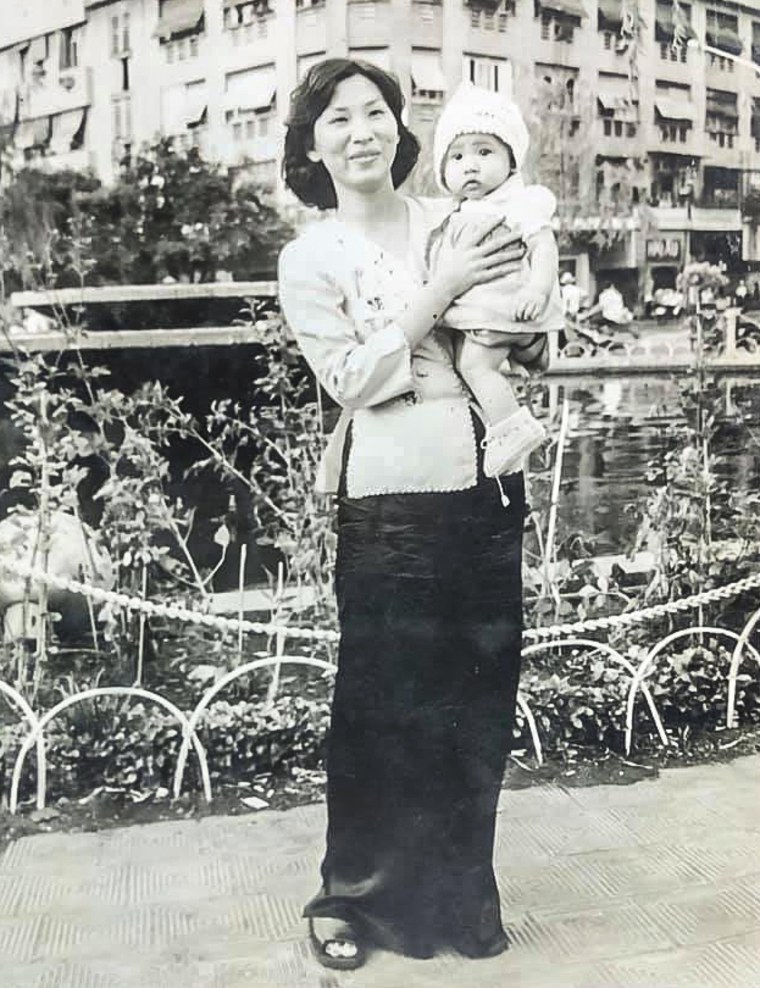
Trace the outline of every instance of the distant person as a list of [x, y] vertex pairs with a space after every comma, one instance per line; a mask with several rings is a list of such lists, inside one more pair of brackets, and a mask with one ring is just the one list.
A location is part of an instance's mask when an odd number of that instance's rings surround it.
[[568, 320], [577, 321], [585, 294], [581, 288], [577, 285], [575, 277], [572, 273], [565, 271], [560, 278], [560, 290], [564, 317]]
[[742, 277], [736, 286], [734, 291], [735, 303], [739, 308], [744, 309], [749, 291], [745, 281]]
[[524, 184], [521, 170], [529, 145], [529, 134], [518, 106], [503, 96], [464, 82], [446, 105], [436, 127], [433, 150], [435, 176], [443, 190], [456, 196], [457, 206], [432, 235], [429, 252], [431, 272], [436, 272], [439, 258], [468, 231], [482, 227], [484, 220], [502, 219], [505, 227], [521, 236], [528, 249], [522, 270], [492, 283], [475, 286], [453, 302], [442, 319], [445, 326], [458, 331], [458, 369], [484, 413], [486, 424], [484, 469], [487, 476], [495, 477], [521, 470], [525, 457], [545, 440], [545, 430], [526, 407], [520, 407], [511, 384], [499, 370], [507, 358], [529, 369], [545, 367], [548, 333], [560, 331], [564, 326], [558, 280], [558, 247], [551, 227], [557, 199], [546, 186]]
[[621, 293], [613, 283], [609, 283], [599, 296], [598, 303], [602, 318], [606, 321], [618, 325], [626, 325], [632, 321], [633, 315], [626, 307]]

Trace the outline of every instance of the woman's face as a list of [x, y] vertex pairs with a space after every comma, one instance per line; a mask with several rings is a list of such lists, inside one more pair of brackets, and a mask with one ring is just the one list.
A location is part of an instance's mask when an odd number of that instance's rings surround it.
[[370, 192], [391, 185], [391, 169], [400, 139], [396, 120], [377, 86], [363, 75], [354, 75], [339, 82], [328, 106], [315, 122], [313, 132], [313, 149], [307, 153], [311, 161], [323, 163], [332, 180], [339, 199], [341, 189]]

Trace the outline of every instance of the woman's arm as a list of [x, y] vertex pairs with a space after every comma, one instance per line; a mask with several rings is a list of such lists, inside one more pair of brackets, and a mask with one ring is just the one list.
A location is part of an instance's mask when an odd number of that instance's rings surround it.
[[307, 361], [326, 390], [340, 405], [352, 409], [380, 404], [414, 389], [411, 361], [412, 351], [430, 331], [453, 299], [472, 285], [511, 272], [518, 264], [524, 250], [515, 236], [494, 236], [485, 243], [463, 242], [450, 251], [429, 283], [417, 290], [403, 313], [392, 323], [374, 332], [364, 342], [358, 338], [353, 322], [344, 312], [344, 297], [339, 287], [319, 266], [319, 252], [302, 238], [283, 248], [279, 263], [279, 287], [282, 309]]
[[343, 407], [354, 409], [382, 403], [414, 389], [411, 365], [411, 347], [401, 327], [393, 323], [373, 333], [363, 342], [358, 339], [353, 323], [343, 310], [344, 299], [341, 290], [319, 267], [319, 256], [300, 239], [284, 247], [279, 260], [279, 293], [282, 311], [308, 363], [327, 392]]

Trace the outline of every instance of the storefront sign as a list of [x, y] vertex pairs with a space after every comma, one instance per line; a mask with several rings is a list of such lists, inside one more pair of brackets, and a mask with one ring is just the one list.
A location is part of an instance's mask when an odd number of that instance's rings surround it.
[[678, 262], [681, 258], [681, 242], [680, 238], [658, 238], [646, 240], [646, 257], [648, 261]]

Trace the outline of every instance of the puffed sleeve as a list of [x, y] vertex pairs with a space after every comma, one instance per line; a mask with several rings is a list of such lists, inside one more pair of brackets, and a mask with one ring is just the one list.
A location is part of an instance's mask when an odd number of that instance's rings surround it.
[[295, 335], [304, 356], [321, 383], [338, 404], [350, 410], [377, 405], [414, 390], [410, 347], [401, 327], [392, 322], [372, 332], [365, 340], [361, 340], [352, 321], [344, 312], [344, 295], [336, 282], [325, 270], [325, 252], [317, 249], [318, 245], [299, 238], [284, 247], [279, 259], [279, 292], [281, 305], [286, 321]]
[[518, 200], [510, 209], [510, 221], [519, 224], [521, 235], [526, 239], [544, 229], [551, 229], [551, 221], [556, 211], [557, 203], [556, 197], [547, 187], [539, 185], [529, 185], [522, 190]]

